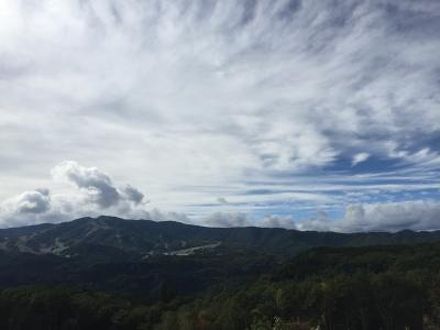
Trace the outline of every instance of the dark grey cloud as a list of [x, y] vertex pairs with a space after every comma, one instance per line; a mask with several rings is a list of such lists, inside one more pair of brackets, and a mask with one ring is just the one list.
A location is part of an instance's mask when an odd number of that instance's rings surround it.
[[123, 189], [123, 191], [126, 196], [127, 200], [131, 201], [136, 205], [141, 203], [144, 199], [145, 195], [137, 189], [129, 185]]
[[80, 189], [86, 191], [89, 197], [91, 202], [95, 203], [102, 208], [107, 208], [118, 205], [122, 201], [126, 201], [131, 202], [137, 205], [142, 202], [144, 195], [137, 189], [129, 185], [119, 190], [113, 183], [109, 176], [95, 167], [85, 167], [73, 161], [65, 161], [52, 168], [52, 175], [57, 179], [62, 179], [73, 184]]
[[121, 199], [121, 196], [119, 192], [114, 186], [109, 176], [99, 170], [95, 167], [86, 168], [73, 161], [66, 161], [57, 165], [52, 171], [53, 176], [57, 178], [62, 178], [79, 188], [87, 191], [91, 201], [103, 208], [107, 208], [118, 204]]

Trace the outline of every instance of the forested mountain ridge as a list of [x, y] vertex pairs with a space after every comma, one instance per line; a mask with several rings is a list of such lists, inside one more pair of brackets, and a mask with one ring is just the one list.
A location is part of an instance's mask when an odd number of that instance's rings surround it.
[[215, 248], [221, 246], [232, 246], [259, 250], [264, 252], [291, 256], [311, 248], [323, 246], [335, 247], [422, 243], [440, 241], [440, 231], [424, 232], [401, 231], [396, 233], [380, 232], [342, 234], [344, 233], [302, 231], [273, 228], [241, 227], [229, 228], [215, 228], [198, 226], [169, 221], [157, 222], [146, 220], [125, 220], [117, 218], [101, 216], [97, 218], [83, 218], [68, 222], [56, 224], [45, 224], [0, 230], [0, 249], [7, 252], [21, 252], [37, 254], [51, 254], [70, 257], [89, 251], [92, 245], [95, 249], [108, 249], [108, 253], [141, 258], [154, 254], [161, 254], [203, 246], [209, 246]]
[[282, 229], [252, 228], [209, 228], [173, 222], [160, 222], [100, 217], [95, 219], [85, 218], [58, 224], [48, 224], [0, 230], [0, 329], [17, 330], [134, 330], [174, 330], [178, 329], [217, 330], [308, 330], [312, 329], [333, 330], [434, 330], [440, 328], [440, 232], [357, 233], [305, 232]]
[[[67, 277], [57, 285], [42, 286], [38, 278], [34, 278], [32, 286], [1, 285], [0, 290], [0, 328], [11, 330], [67, 330], [147, 330], [174, 330], [178, 329], [223, 330], [312, 330], [316, 329], [329, 330], [436, 330], [440, 328], [440, 242], [428, 244], [341, 248], [318, 248], [303, 252], [289, 261], [281, 263], [261, 262], [253, 262], [251, 255], [230, 255], [226, 258], [217, 259], [213, 256], [161, 256], [156, 260], [148, 260], [141, 263], [114, 263], [88, 268], [88, 280], [82, 281], [73, 273], [77, 282], [70, 282]], [[136, 278], [142, 294], [134, 294], [130, 286]], [[48, 257], [66, 260], [56, 256], [26, 254], [37, 260]], [[120, 282], [122, 290], [115, 292], [112, 282]], [[48, 272], [47, 263], [39, 261], [38, 265]], [[1, 275], [9, 268], [0, 268]], [[88, 285], [96, 279], [95, 287]]]

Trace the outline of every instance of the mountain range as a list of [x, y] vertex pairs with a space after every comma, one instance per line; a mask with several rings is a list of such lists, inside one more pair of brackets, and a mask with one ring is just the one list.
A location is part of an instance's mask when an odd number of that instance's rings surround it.
[[[438, 329], [440, 324], [440, 285], [440, 231], [424, 232], [403, 231], [399, 232], [344, 233], [302, 231], [273, 228], [240, 227], [234, 228], [210, 228], [169, 221], [129, 220], [103, 216], [96, 218], [84, 218], [57, 224], [45, 224], [0, 230], [0, 329], [122, 329], [315, 329], [318, 325], [325, 329]], [[395, 327], [383, 327], [391, 318]], [[422, 328], [422, 321], [433, 326]]]
[[53, 255], [69, 258], [94, 254], [107, 254], [113, 260], [117, 258], [144, 259], [154, 255], [185, 255], [209, 251], [216, 251], [220, 254], [222, 249], [243, 249], [284, 256], [293, 256], [303, 251], [317, 247], [339, 247], [406, 244], [440, 241], [440, 231], [416, 232], [406, 230], [394, 233], [384, 232], [352, 233], [343, 233], [289, 230], [278, 228], [241, 227], [229, 228], [215, 228], [192, 225], [169, 221], [158, 222], [147, 220], [128, 220], [112, 217], [102, 216], [97, 218], [82, 218], [68, 222], [56, 224], [43, 224], [0, 230], [0, 250], [9, 253], [28, 253], [36, 255]]

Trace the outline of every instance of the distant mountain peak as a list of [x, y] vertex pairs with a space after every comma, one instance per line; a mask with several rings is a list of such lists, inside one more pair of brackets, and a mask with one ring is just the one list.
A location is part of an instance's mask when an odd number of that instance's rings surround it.
[[104, 215], [96, 218], [86, 217], [67, 222], [56, 224], [45, 224], [0, 230], [0, 249], [7, 252], [21, 252], [25, 253], [66, 255], [85, 254], [108, 250], [110, 254], [118, 253], [136, 256], [144, 256], [148, 254], [172, 254], [179, 250], [198, 251], [198, 247], [208, 246], [216, 248], [220, 242], [222, 247], [232, 246], [258, 250], [281, 255], [292, 255], [314, 247], [327, 246], [337, 247], [420, 243], [440, 240], [440, 231], [430, 232], [414, 232], [407, 230], [396, 233], [359, 233], [345, 234], [330, 232], [304, 232], [300, 231], [250, 227], [230, 228], [214, 228], [190, 225], [172, 221], [157, 222], [149, 220], [128, 220]]

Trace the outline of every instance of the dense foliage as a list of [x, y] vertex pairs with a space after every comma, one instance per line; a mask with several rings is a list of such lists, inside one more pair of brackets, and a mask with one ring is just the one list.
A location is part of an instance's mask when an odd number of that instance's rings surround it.
[[[94, 286], [87, 286], [85, 282], [71, 283], [67, 286], [23, 286], [4, 288], [0, 293], [0, 329], [42, 329], [46, 330], [83, 329], [241, 329], [324, 329], [328, 330], [345, 329], [375, 330], [440, 329], [440, 244], [425, 245], [351, 248], [320, 248], [308, 251], [288, 261], [267, 261], [267, 256], [258, 258], [246, 253], [230, 254], [227, 258], [205, 255], [178, 257], [167, 257], [146, 261], [147, 268], [163, 275], [166, 268], [176, 277], [187, 276], [187, 283], [194, 283], [192, 287], [180, 291], [168, 281], [158, 282], [147, 286], [158, 294], [145, 296], [133, 293], [126, 278], [127, 291], [118, 290], [116, 294], [112, 286], [102, 286], [99, 293]], [[204, 280], [207, 284], [199, 287], [196, 282]], [[136, 279], [131, 270], [125, 273]], [[106, 272], [113, 272], [114, 268], [107, 268]]]

